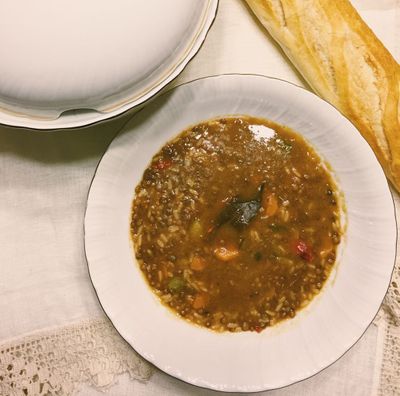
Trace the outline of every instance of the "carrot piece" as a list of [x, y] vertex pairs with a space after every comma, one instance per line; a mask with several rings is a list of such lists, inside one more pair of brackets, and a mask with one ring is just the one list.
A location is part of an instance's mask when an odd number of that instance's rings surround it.
[[278, 205], [278, 201], [274, 193], [269, 194], [264, 190], [262, 198], [262, 206], [264, 210], [264, 215], [265, 217], [269, 217], [275, 215], [278, 210], [279, 206]]
[[194, 256], [191, 262], [191, 269], [195, 271], [203, 271], [205, 268], [207, 264], [206, 260], [203, 258], [199, 256]]
[[208, 294], [204, 293], [200, 293], [198, 294], [197, 294], [193, 301], [192, 306], [195, 309], [201, 309], [205, 308], [208, 302], [209, 298]]
[[226, 246], [221, 246], [214, 249], [214, 254], [219, 260], [224, 261], [228, 261], [232, 260], [238, 256], [239, 252], [237, 248], [233, 246], [229, 246], [225, 247]]

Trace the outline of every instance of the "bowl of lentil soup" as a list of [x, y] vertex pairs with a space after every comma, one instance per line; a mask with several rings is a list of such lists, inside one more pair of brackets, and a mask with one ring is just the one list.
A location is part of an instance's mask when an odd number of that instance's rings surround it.
[[247, 392], [278, 388], [309, 377], [334, 362], [358, 340], [376, 314], [387, 288], [394, 262], [396, 232], [392, 198], [382, 171], [371, 150], [352, 125], [331, 106], [307, 91], [283, 81], [250, 75], [226, 75], [203, 79], [181, 86], [160, 97], [132, 119], [111, 145], [99, 165], [90, 190], [85, 220], [85, 247], [91, 279], [104, 310], [122, 336], [144, 357], [166, 372], [192, 384], [218, 390]]
[[285, 319], [292, 318], [320, 292], [335, 263], [337, 250], [344, 227], [341, 222], [345, 217], [341, 195], [328, 167], [309, 144], [296, 132], [267, 120], [246, 116], [229, 116], [205, 121], [190, 127], [166, 144], [152, 159], [136, 189], [132, 210], [131, 232], [136, 258], [148, 284], [163, 303], [182, 318], [215, 331], [260, 331]]

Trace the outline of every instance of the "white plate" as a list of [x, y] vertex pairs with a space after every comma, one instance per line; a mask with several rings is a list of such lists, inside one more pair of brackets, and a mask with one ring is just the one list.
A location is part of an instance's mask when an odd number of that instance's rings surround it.
[[[371, 149], [352, 124], [330, 105], [306, 90], [285, 82], [260, 76], [240, 75], [225, 75], [203, 79], [181, 86], [158, 98], [146, 108], [136, 115], [112, 143], [99, 165], [90, 190], [85, 220], [85, 246], [91, 278], [103, 308], [119, 332], [138, 353], [164, 371], [180, 379], [199, 386], [225, 391], [251, 392], [282, 387], [309, 377], [330, 365], [346, 352], [361, 336], [376, 315], [388, 287], [395, 259], [396, 226], [393, 202], [384, 174]], [[213, 117], [231, 114], [249, 114], [270, 119], [292, 128], [303, 135], [331, 165], [343, 193], [347, 209], [347, 231], [341, 247], [341, 258], [320, 295], [293, 319], [267, 329], [259, 334], [251, 332], [220, 334], [192, 325], [177, 317], [161, 304], [146, 284], [131, 250], [129, 231], [131, 203], [135, 188], [151, 158], [168, 140], [190, 125]]]
[[1, 22], [0, 27], [0, 123], [17, 126], [46, 129], [82, 126], [117, 115], [147, 100], [180, 73], [187, 63], [199, 49], [215, 16], [218, 0], [59, 0], [26, 1], [22, 0], [1, 0], [0, 5]]

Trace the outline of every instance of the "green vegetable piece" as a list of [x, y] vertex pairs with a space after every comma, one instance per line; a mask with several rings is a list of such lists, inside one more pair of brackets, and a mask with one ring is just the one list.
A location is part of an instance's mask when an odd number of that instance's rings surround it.
[[171, 292], [176, 293], [182, 290], [185, 285], [185, 281], [182, 278], [178, 277], [174, 277], [169, 281], [168, 286], [168, 288]]

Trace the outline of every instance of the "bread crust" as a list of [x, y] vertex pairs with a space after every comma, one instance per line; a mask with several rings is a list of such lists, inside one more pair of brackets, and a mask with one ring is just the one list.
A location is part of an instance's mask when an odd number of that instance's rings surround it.
[[347, 117], [357, 128], [373, 149], [386, 174], [399, 192], [400, 188], [400, 66], [363, 20], [348, 0], [246, 0], [253, 12], [286, 54], [315, 92], [333, 105]]

